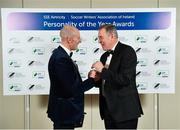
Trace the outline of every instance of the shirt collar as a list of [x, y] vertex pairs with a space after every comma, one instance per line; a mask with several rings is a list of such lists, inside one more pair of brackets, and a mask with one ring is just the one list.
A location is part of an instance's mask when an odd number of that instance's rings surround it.
[[64, 46], [65, 45], [61, 44], [60, 45], [66, 52], [70, 57], [70, 55], [71, 51]]
[[111, 50], [114, 51], [118, 43], [118, 40]]

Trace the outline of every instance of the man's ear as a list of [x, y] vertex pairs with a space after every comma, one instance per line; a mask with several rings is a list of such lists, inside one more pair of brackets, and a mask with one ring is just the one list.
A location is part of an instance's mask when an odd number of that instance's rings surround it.
[[67, 37], [68, 44], [69, 43], [73, 42], [72, 41], [72, 38]]
[[111, 38], [115, 38], [115, 34], [112, 33], [111, 36]]

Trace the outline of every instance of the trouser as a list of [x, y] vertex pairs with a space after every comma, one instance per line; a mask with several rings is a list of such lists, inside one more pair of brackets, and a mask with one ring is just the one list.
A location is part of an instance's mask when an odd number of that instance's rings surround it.
[[134, 119], [126, 121], [120, 122], [115, 122], [111, 120], [106, 120], [105, 118], [104, 123], [105, 123], [105, 127], [107, 130], [114, 129], [125, 129], [136, 130], [137, 128], [138, 119]]
[[115, 121], [110, 114], [110, 113], [107, 107], [107, 104], [103, 104], [105, 105], [104, 108], [104, 121], [105, 127], [107, 130], [114, 129], [126, 129], [135, 130], [137, 129], [138, 119], [138, 118], [133, 119], [119, 122]]
[[60, 130], [58, 129], [64, 130], [62, 129], [74, 130], [75, 126], [74, 128], [74, 124], [62, 124], [58, 122], [54, 122], [54, 126], [53, 124], [54, 128], [54, 130]]

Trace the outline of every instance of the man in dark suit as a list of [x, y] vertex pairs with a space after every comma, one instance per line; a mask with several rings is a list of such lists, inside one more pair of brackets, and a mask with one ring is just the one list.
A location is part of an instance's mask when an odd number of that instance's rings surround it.
[[78, 29], [72, 26], [66, 25], [60, 32], [61, 42], [59, 47], [54, 50], [52, 55], [51, 56], [49, 61], [48, 68], [50, 80], [50, 90], [48, 107], [47, 114], [48, 112], [48, 117], [53, 121], [54, 125], [54, 129], [75, 129], [73, 128], [82, 126], [83, 121], [84, 117], [84, 92], [88, 90], [93, 87], [95, 82], [94, 83], [95, 72], [91, 71], [90, 73], [89, 71], [89, 78], [83, 82], [80, 76], [77, 66], [73, 61], [71, 58], [71, 52], [72, 50], [76, 50], [79, 43], [81, 42], [80, 37], [80, 33]]
[[107, 24], [100, 27], [98, 34], [99, 42], [103, 48], [106, 52], [101, 56], [100, 61], [95, 62], [92, 66], [97, 72], [96, 78], [100, 80], [95, 84], [100, 87], [100, 114], [102, 119], [104, 119], [105, 127], [107, 129], [136, 129], [137, 127], [138, 119], [143, 113], [139, 97], [136, 86], [136, 71], [137, 59], [136, 54], [133, 48], [118, 41], [118, 34], [114, 25]]

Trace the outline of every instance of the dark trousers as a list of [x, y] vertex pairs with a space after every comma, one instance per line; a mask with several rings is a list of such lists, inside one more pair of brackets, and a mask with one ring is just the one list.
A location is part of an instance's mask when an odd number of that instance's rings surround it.
[[64, 130], [62, 129], [70, 130], [74, 130], [75, 126], [74, 128], [74, 124], [61, 124], [57, 122], [54, 122], [54, 126], [53, 124], [54, 128], [54, 130]]
[[110, 114], [110, 113], [107, 108], [107, 106], [105, 103], [104, 110], [104, 121], [105, 127], [107, 130], [114, 129], [124, 129], [135, 130], [137, 129], [138, 119], [138, 118], [133, 119], [120, 122], [115, 121]]
[[116, 129], [123, 129], [136, 130], [137, 129], [137, 125], [138, 119], [132, 119], [134, 120], [130, 120], [121, 122], [116, 122], [109, 120], [104, 120], [105, 126], [105, 127], [107, 130]]

